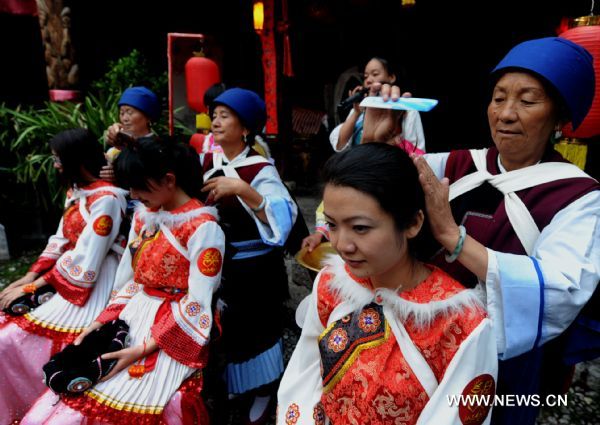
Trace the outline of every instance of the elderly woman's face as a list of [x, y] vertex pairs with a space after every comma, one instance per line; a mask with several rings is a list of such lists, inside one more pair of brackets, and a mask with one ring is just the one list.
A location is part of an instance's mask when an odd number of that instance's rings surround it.
[[213, 117], [211, 125], [211, 130], [213, 134], [215, 142], [220, 145], [227, 144], [243, 144], [243, 136], [248, 132], [246, 130], [237, 116], [230, 108], [222, 105], [218, 105], [213, 112]]
[[502, 164], [508, 170], [518, 169], [537, 163], [541, 158], [551, 135], [557, 124], [555, 105], [553, 101], [547, 94], [539, 80], [529, 74], [520, 72], [509, 72], [501, 77], [494, 88], [492, 99], [488, 107], [488, 117], [492, 138], [499, 151]]
[[122, 105], [119, 110], [119, 118], [120, 122], [123, 126], [123, 130], [136, 138], [146, 136], [150, 131], [150, 122], [144, 113], [134, 107], [127, 105]]

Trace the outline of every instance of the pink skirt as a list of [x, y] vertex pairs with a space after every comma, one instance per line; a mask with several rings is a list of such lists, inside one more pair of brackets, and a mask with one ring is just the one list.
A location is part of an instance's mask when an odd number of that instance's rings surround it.
[[46, 337], [27, 332], [14, 323], [6, 323], [6, 317], [0, 314], [0, 425], [9, 424], [22, 418], [35, 401], [47, 388], [44, 383], [42, 367], [51, 357], [53, 346], [53, 341]]
[[[106, 425], [111, 423], [116, 425], [124, 423], [123, 416], [119, 420], [121, 413], [116, 409], [111, 416], [116, 420], [108, 422], [104, 416], [100, 421], [93, 417], [89, 417], [60, 401], [58, 396], [48, 389], [36, 402], [20, 423], [22, 425]], [[200, 391], [188, 392], [180, 390], [175, 393], [160, 416], [139, 414], [135, 420], [136, 425], [148, 424], [183, 425], [195, 424], [204, 425], [209, 425], [209, 417], [201, 398]], [[96, 417], [98, 418], [106, 413], [103, 408]], [[125, 423], [130, 422], [126, 419]]]

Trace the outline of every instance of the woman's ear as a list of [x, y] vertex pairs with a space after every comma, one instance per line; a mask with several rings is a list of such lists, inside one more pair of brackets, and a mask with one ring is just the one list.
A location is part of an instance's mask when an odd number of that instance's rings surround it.
[[177, 180], [175, 174], [171, 172], [167, 172], [163, 178], [164, 183], [166, 184], [167, 188], [171, 189], [175, 189], [177, 185]]
[[394, 84], [396, 82], [396, 78], [395, 74], [391, 74], [390, 77], [390, 84]]
[[422, 210], [418, 210], [414, 217], [413, 222], [405, 231], [406, 237], [409, 239], [416, 237], [419, 233], [423, 225], [425, 217]]

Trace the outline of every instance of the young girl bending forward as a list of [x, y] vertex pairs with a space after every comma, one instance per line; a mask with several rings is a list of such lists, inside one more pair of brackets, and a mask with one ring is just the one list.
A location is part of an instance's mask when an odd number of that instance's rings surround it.
[[98, 422], [119, 424], [126, 423], [165, 423], [170, 424], [207, 423], [206, 413], [199, 394], [202, 386], [201, 375], [196, 372], [206, 364], [209, 338], [213, 317], [211, 306], [213, 294], [219, 285], [224, 246], [224, 236], [217, 222], [216, 212], [196, 199], [202, 185], [202, 174], [197, 158], [188, 147], [145, 139], [124, 149], [114, 164], [118, 181], [131, 188], [131, 196], [142, 204], [137, 208], [129, 237], [129, 246], [118, 268], [115, 286], [117, 290], [108, 306], [75, 342], [80, 343], [85, 335], [109, 321], [120, 317], [130, 326], [130, 347], [102, 356], [106, 359], [117, 359], [116, 367], [100, 382], [80, 396], [62, 397], [57, 404], [57, 396], [48, 391], [34, 406], [23, 420], [23, 424], [86, 424]]

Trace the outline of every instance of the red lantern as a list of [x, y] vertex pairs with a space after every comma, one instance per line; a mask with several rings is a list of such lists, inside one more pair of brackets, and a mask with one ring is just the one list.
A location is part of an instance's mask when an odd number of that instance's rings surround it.
[[198, 113], [205, 112], [207, 108], [203, 100], [204, 95], [207, 89], [220, 81], [220, 73], [217, 64], [213, 61], [204, 57], [192, 57], [187, 62], [185, 66], [185, 71], [187, 98], [189, 106]]
[[190, 146], [195, 149], [198, 154], [202, 153], [202, 149], [206, 135], [200, 133], [196, 133], [191, 136], [189, 143]]
[[563, 133], [566, 137], [575, 138], [589, 138], [600, 134], [600, 20], [600, 16], [587, 16], [582, 18], [578, 18], [573, 21], [572, 28], [560, 34], [560, 36], [576, 43], [587, 49], [594, 58], [594, 66], [596, 83], [594, 99], [590, 110], [579, 127], [574, 132], [570, 123], [563, 129]]

